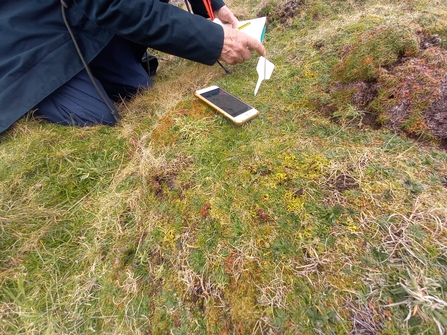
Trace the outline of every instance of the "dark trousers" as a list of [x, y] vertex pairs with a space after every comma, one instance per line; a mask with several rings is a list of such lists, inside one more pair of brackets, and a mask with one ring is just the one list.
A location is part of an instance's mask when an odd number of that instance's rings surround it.
[[140, 61], [146, 49], [120, 37], [116, 36], [110, 42], [89, 65], [98, 87], [102, 92], [113, 112], [109, 108], [93, 84], [85, 68], [69, 81], [38, 104], [34, 115], [59, 124], [77, 126], [87, 126], [99, 124], [114, 125], [118, 120], [118, 113], [112, 101], [130, 98], [141, 88], [148, 88], [153, 85], [149, 75], [143, 67]]

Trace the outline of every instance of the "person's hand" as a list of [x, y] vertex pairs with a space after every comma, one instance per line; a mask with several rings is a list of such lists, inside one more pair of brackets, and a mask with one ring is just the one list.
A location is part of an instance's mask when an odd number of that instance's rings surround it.
[[223, 27], [224, 31], [224, 42], [221, 54], [219, 60], [223, 61], [228, 64], [242, 63], [246, 60], [250, 59], [252, 55], [252, 50], [255, 50], [260, 56], [265, 56], [265, 49], [263, 45], [256, 39], [248, 35], [243, 32], [236, 29], [231, 28]]
[[227, 23], [231, 24], [233, 28], [237, 28], [238, 26], [238, 20], [234, 15], [230, 9], [225, 5], [215, 12], [214, 10], [214, 16], [219, 19], [223, 24]]

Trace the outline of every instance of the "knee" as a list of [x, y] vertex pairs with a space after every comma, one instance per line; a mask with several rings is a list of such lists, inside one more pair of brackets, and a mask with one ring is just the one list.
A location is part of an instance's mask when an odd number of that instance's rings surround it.
[[78, 126], [109, 125], [115, 125], [119, 119], [118, 112], [111, 102], [110, 103], [113, 109], [109, 108], [104, 102], [96, 100], [91, 105], [69, 101], [69, 103], [58, 100], [53, 97], [48, 97], [37, 105], [35, 115], [51, 122], [63, 125]]

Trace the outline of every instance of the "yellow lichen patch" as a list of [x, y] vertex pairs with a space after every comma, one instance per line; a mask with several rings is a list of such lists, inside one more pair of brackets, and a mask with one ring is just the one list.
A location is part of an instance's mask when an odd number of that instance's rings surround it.
[[305, 202], [307, 197], [303, 196], [297, 196], [295, 192], [288, 190], [287, 190], [283, 196], [283, 200], [286, 206], [288, 212], [300, 212], [304, 207]]

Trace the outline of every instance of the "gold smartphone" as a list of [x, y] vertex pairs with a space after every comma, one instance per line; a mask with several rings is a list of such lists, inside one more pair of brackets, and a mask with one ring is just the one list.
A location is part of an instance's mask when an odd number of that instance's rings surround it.
[[260, 112], [223, 89], [215, 85], [209, 87], [195, 91], [194, 95], [219, 112], [236, 124], [240, 125], [249, 120], [256, 117]]

